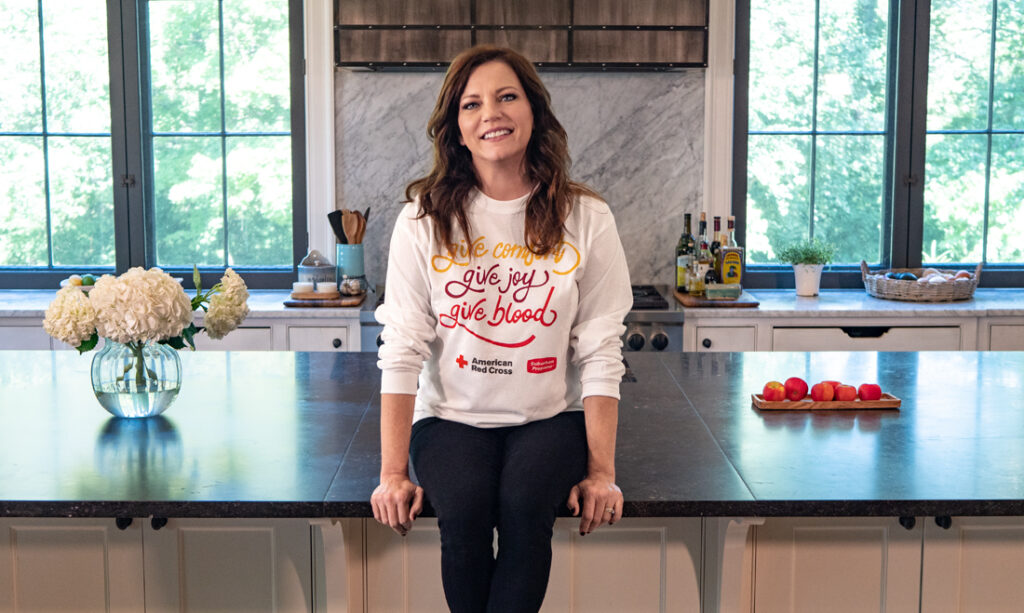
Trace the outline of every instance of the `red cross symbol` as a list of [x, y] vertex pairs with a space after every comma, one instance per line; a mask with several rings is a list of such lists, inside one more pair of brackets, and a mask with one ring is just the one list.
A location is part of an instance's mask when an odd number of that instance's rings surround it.
[[468, 363], [461, 354], [460, 355], [456, 361], [459, 366], [460, 369], [465, 367]]

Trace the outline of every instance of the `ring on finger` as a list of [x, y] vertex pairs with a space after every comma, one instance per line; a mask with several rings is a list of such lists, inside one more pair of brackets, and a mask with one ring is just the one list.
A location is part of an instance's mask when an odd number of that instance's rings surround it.
[[612, 507], [608, 507], [605, 509], [605, 513], [607, 513], [611, 515], [614, 515], [615, 513], [615, 509]]

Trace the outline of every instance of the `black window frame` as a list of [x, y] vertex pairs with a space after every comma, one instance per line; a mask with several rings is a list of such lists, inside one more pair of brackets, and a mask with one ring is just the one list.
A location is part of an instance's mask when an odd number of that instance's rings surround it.
[[[135, 266], [155, 267], [152, 227], [151, 171], [147, 167], [144, 104], [146, 83], [143, 67], [146, 63], [146, 0], [107, 0], [107, 17], [110, 90], [115, 252], [115, 267], [65, 266], [28, 267], [0, 267], [0, 289], [56, 289], [60, 281], [70, 274], [119, 274]], [[290, 127], [292, 154], [292, 261], [287, 265], [268, 267], [233, 266], [251, 289], [288, 288], [296, 277], [297, 265], [308, 250], [305, 127], [304, 14], [303, 0], [288, 0], [289, 17]], [[204, 287], [211, 287], [223, 273], [224, 267], [200, 267]], [[171, 275], [183, 277], [185, 288], [193, 288], [191, 268], [163, 267]]]
[[[889, 68], [887, 105], [883, 214], [890, 220], [882, 226], [883, 248], [882, 266], [892, 268], [916, 268], [922, 266], [922, 247], [923, 243], [928, 61], [931, 0], [893, 0], [890, 12]], [[747, 210], [747, 166], [749, 110], [750, 38], [750, 0], [736, 0], [735, 27], [732, 192], [732, 208], [736, 221], [736, 235], [739, 244], [746, 244]], [[794, 277], [790, 265], [749, 265], [744, 273], [744, 286], [752, 288], [794, 288]], [[1024, 287], [1024, 262], [1009, 264], [984, 263], [980, 284], [984, 287]], [[864, 288], [859, 265], [829, 265], [822, 273], [821, 288]], [[943, 264], [947, 267], [975, 266], [977, 262]]]

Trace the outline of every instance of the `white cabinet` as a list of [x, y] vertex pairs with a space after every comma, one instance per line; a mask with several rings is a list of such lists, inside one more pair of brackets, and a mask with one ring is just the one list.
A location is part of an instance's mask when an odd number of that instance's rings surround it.
[[777, 351], [913, 351], [946, 350], [956, 351], [961, 349], [961, 330], [959, 326], [912, 327], [908, 326], [875, 326], [852, 325], [839, 327], [774, 327], [772, 331], [772, 350]]
[[59, 611], [106, 611], [114, 613], [134, 613], [144, 610], [143, 553], [141, 538], [141, 522], [136, 521], [125, 530], [118, 530], [113, 519], [42, 519], [0, 518], [0, 613]]
[[358, 350], [358, 340], [353, 341], [351, 337], [353, 333], [353, 327], [358, 334], [358, 326], [310, 326], [290, 325], [288, 329], [288, 350], [295, 351], [336, 351], [340, 352]]
[[747, 549], [755, 561], [750, 569], [753, 588], [753, 611], [824, 611], [835, 612], [896, 611], [942, 613], [1020, 611], [1024, 596], [1024, 584], [1019, 580], [1024, 574], [1024, 517], [952, 517], [943, 529], [933, 517], [917, 517], [911, 530], [904, 529], [895, 518], [770, 518], [754, 529]]
[[172, 519], [162, 528], [156, 531], [147, 525], [143, 532], [145, 583], [145, 608], [147, 613], [190, 611], [310, 611], [312, 607], [312, 577], [309, 522], [301, 520], [246, 519]]
[[[700, 584], [701, 522], [699, 518], [626, 518], [613, 526], [605, 526], [585, 537], [578, 534], [578, 519], [562, 518], [556, 521], [552, 543], [552, 566], [549, 584], [542, 612], [603, 611], [657, 612], [666, 611], [696, 611], [700, 609]], [[429, 612], [446, 610], [440, 574], [440, 539], [435, 519], [423, 518], [417, 520], [412, 531], [404, 539], [373, 520], [365, 520], [365, 611]]]
[[[147, 519], [135, 519], [124, 531], [117, 528], [113, 519], [34, 519], [0, 518], [0, 613], [31, 611], [92, 611], [165, 613], [195, 611], [253, 611], [312, 612], [314, 583], [314, 573], [309, 519], [173, 519], [157, 531]], [[327, 571], [322, 567], [315, 569], [327, 578]], [[317, 560], [324, 560], [322, 545]]]
[[922, 529], [919, 521], [911, 531], [903, 528], [895, 518], [768, 518], [763, 525], [754, 528], [754, 565], [753, 611], [827, 611], [831, 613], [880, 611], [891, 612], [917, 612], [920, 596], [921, 540]]
[[271, 327], [241, 327], [234, 330], [221, 339], [212, 339], [203, 332], [194, 339], [196, 350], [203, 351], [209, 350], [228, 351], [268, 351], [273, 349], [273, 339]]
[[733, 352], [752, 351], [756, 350], [756, 326], [697, 326], [695, 331], [696, 337], [696, 351], [705, 352]]
[[940, 613], [966, 612], [970, 611], [1003, 612], [1020, 611], [1024, 600], [1024, 583], [1020, 579], [1024, 574], [1024, 517], [952, 517], [949, 529], [942, 529], [930, 518], [924, 518], [924, 536], [921, 611]]
[[6, 325], [0, 326], [0, 350], [47, 350], [51, 349], [50, 337], [43, 329], [41, 324], [31, 325]]
[[989, 349], [995, 351], [1024, 351], [1024, 322], [1013, 324], [993, 324], [988, 328], [989, 334]]

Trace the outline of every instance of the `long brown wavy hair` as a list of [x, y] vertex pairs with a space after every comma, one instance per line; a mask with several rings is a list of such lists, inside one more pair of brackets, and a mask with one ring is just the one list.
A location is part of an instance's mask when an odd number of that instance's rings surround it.
[[576, 197], [583, 194], [599, 197], [592, 189], [569, 179], [570, 160], [566, 132], [551, 110], [549, 94], [530, 61], [514, 50], [488, 45], [479, 45], [462, 52], [450, 63], [435, 106], [427, 125], [427, 134], [433, 143], [435, 164], [429, 174], [410, 183], [404, 192], [407, 201], [419, 196], [420, 217], [427, 216], [434, 221], [437, 238], [442, 245], [453, 246], [454, 225], [459, 227], [468, 244], [472, 238], [465, 208], [472, 190], [479, 187], [470, 151], [460, 143], [460, 131], [458, 123], [459, 102], [471, 74], [480, 65], [493, 61], [502, 61], [514, 71], [523, 87], [533, 114], [533, 130], [525, 155], [527, 178], [537, 187], [527, 200], [524, 244], [539, 256], [549, 254], [560, 244], [564, 234], [564, 224]]

